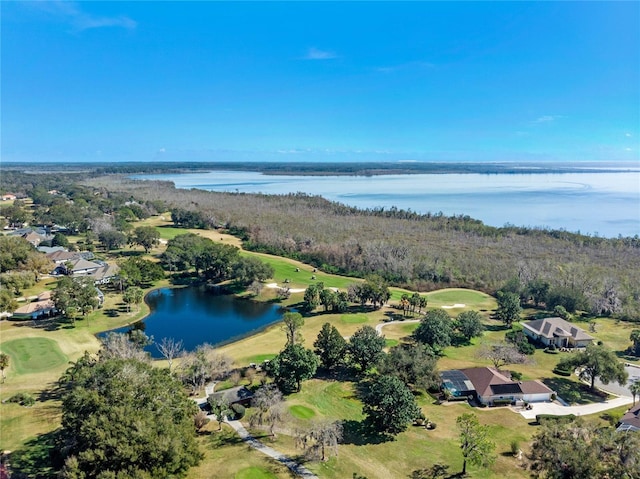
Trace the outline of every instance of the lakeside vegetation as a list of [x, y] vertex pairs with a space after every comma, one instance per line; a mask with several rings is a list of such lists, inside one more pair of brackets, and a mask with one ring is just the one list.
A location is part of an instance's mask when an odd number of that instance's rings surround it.
[[[455, 419], [472, 410], [467, 403], [440, 404], [426, 390], [413, 390], [421, 413], [439, 426], [433, 430], [412, 426], [391, 440], [382, 440], [362, 429], [364, 417], [358, 377], [346, 370], [337, 376], [323, 375], [303, 382], [301, 391], [286, 396], [286, 406], [292, 414], [291, 426], [307, 427], [316, 418], [337, 419], [345, 422], [345, 436], [337, 457], [307, 465], [321, 477], [344, 478], [356, 473], [369, 477], [403, 477], [438, 463], [450, 465], [451, 474], [462, 469]], [[36, 435], [52, 432], [60, 423], [60, 393], [55, 382], [66, 370], [66, 359], [76, 361], [85, 350], [95, 353], [102, 346], [93, 334], [135, 321], [148, 312], [144, 304], [139, 311], [129, 311], [118, 288], [107, 291], [105, 305], [72, 324], [65, 321], [52, 322], [49, 328], [39, 328], [30, 323], [0, 321], [2, 339], [1, 350], [12, 354], [6, 383], [1, 386], [0, 395], [3, 400], [18, 392], [27, 391], [37, 395], [34, 408], [25, 408], [16, 404], [2, 404], [2, 449], [24, 450], [24, 445]], [[454, 320], [464, 311], [479, 311], [486, 332], [468, 342], [444, 347], [437, 361], [439, 370], [478, 365], [490, 365], [490, 361], [478, 358], [476, 353], [483, 345], [503, 340], [508, 329], [492, 315], [499, 305], [488, 293], [461, 288], [447, 288], [426, 293], [427, 309], [442, 311], [444, 306], [462, 305], [447, 310]], [[289, 471], [268, 461], [254, 451], [248, 451], [228, 429], [218, 432], [214, 425], [206, 425], [196, 440], [206, 455], [200, 465], [188, 471], [186, 477], [290, 477]], [[468, 470], [471, 477], [529, 477], [530, 472], [509, 452], [514, 441], [527, 453], [538, 428], [505, 407], [491, 410], [476, 410], [496, 445], [496, 462], [488, 470], [475, 465]], [[350, 312], [323, 311], [321, 306], [308, 313], [298, 331], [305, 347], [311, 347], [324, 323], [337, 328], [341, 336], [350, 337], [364, 326], [374, 326], [392, 319], [421, 319], [422, 313], [404, 314], [399, 304], [408, 289], [390, 288], [389, 305], [381, 308], [354, 305]], [[305, 289], [320, 282], [327, 288], [347, 289], [351, 284], [368, 280], [331, 274], [326, 264], [309, 264], [260, 252], [241, 251], [239, 257], [258, 258], [274, 269], [269, 280], [293, 289]], [[219, 348], [219, 353], [231, 356], [237, 371], [244, 371], [251, 362], [260, 363], [281, 353], [288, 340], [278, 324], [259, 334]], [[141, 197], [138, 204], [159, 206], [152, 216], [130, 218], [128, 231], [150, 226], [164, 240], [175, 240], [181, 233], [190, 232], [209, 239], [214, 243], [240, 245], [239, 239], [217, 229], [176, 228], [157, 200]], [[145, 246], [135, 242], [110, 250], [80, 225], [76, 234], [70, 236], [73, 245], [89, 247], [104, 258], [138, 258], [160, 263], [169, 245], [158, 242]], [[627, 361], [638, 361], [626, 353], [634, 325], [606, 317], [595, 317], [595, 336]], [[533, 356], [535, 364], [509, 366], [525, 379], [556, 378], [552, 371], [565, 354], [552, 355], [537, 349]], [[306, 461], [292, 434], [281, 433], [274, 439], [258, 428], [255, 433], [271, 445], [302, 461]], [[279, 298], [276, 288], [263, 288], [258, 292], [240, 292], [261, 301], [278, 301], [285, 305], [302, 305], [305, 301], [303, 291]], [[413, 342], [412, 334], [419, 324], [402, 322], [385, 326], [382, 334], [399, 345]], [[92, 203], [114, 198], [103, 189], [98, 196], [79, 188], [72, 197], [77, 205], [82, 198], [89, 204], [84, 211], [91, 211]], [[137, 210], [134, 204], [124, 205], [134, 194], [128, 189], [108, 214], [115, 218], [127, 214], [124, 209]], [[43, 353], [37, 358], [21, 358], [18, 351], [35, 340]], [[189, 267], [184, 273], [168, 270], [174, 281], [199, 280], [198, 275]], [[529, 318], [545, 312], [542, 306], [535, 307], [530, 300], [521, 316]], [[37, 293], [55, 285], [45, 282], [34, 284], [22, 292]], [[580, 390], [581, 384], [572, 376], [563, 384], [567, 391]], [[609, 422], [599, 416], [587, 419], [600, 427]], [[506, 291], [510, 277], [503, 282], [491, 280]], [[151, 281], [156, 286], [169, 284], [169, 280]], [[362, 216], [368, 220], [373, 218], [394, 219], [379, 215]], [[432, 282], [430, 288], [456, 283]], [[387, 227], [413, 220], [402, 219], [399, 223], [382, 223]], [[157, 361], [155, 367], [166, 368], [166, 361]], [[633, 256], [634, 250], [622, 248], [623, 253]], [[318, 212], [319, 221], [330, 221]], [[587, 249], [584, 256], [601, 249]], [[318, 211], [322, 212], [326, 206], [321, 201]], [[231, 226], [228, 231], [245, 233]], [[239, 382], [252, 385], [247, 377]], [[373, 368], [370, 374], [373, 379], [378, 372]], [[392, 229], [384, 237], [392, 238]], [[277, 209], [269, 215], [282, 214]]]

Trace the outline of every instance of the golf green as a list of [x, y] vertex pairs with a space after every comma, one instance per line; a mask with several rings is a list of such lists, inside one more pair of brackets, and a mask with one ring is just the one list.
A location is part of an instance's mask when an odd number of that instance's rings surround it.
[[64, 364], [68, 362], [68, 358], [64, 355], [55, 341], [47, 338], [23, 338], [9, 341], [0, 345], [0, 350], [9, 355], [11, 359], [10, 366], [19, 374], [38, 373]]
[[235, 479], [277, 479], [277, 476], [270, 472], [262, 468], [254, 466], [240, 470], [235, 475]]

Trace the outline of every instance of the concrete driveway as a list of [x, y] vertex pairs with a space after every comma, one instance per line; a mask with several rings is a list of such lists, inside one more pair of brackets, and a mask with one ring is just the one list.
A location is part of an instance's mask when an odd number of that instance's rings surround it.
[[541, 414], [560, 415], [558, 416], [573, 414], [577, 416], [587, 415], [597, 413], [625, 405], [631, 405], [633, 401], [632, 397], [621, 396], [601, 403], [597, 403], [575, 406], [566, 406], [556, 403], [531, 403], [532, 409], [519, 411], [521, 415], [527, 419], [535, 419], [536, 415]]

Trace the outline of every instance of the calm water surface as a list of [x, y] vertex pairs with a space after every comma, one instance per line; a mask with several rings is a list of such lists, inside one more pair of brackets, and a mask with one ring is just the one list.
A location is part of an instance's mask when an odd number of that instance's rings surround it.
[[[276, 305], [239, 299], [229, 295], [216, 295], [203, 287], [174, 288], [157, 289], [148, 294], [145, 300], [150, 305], [151, 313], [144, 320], [134, 325], [159, 342], [165, 337], [183, 341], [184, 349], [191, 350], [204, 343], [217, 344], [239, 338], [280, 320], [282, 316], [282, 308]], [[155, 357], [160, 357], [156, 347], [152, 345], [146, 349]], [[131, 327], [125, 327], [114, 331], [122, 333], [127, 332]]]
[[365, 176], [308, 176], [264, 175], [258, 172], [219, 171], [174, 175], [137, 175], [141, 179], [156, 179], [173, 181], [178, 188], [196, 188], [213, 191], [277, 194], [303, 192], [361, 208], [394, 207], [425, 213], [463, 214], [481, 220], [486, 224], [494, 226], [512, 225], [558, 229], [607, 237], [640, 235], [640, 170], [628, 172], [529, 174], [437, 174]]

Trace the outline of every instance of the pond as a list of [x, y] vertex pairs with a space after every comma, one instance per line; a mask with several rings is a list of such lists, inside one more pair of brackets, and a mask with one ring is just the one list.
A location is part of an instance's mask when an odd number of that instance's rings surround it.
[[[231, 295], [220, 295], [205, 287], [188, 287], [186, 288], [163, 288], [150, 292], [145, 299], [151, 310], [150, 315], [134, 325], [117, 329], [113, 332], [125, 333], [132, 328], [141, 329], [149, 336], [153, 336], [156, 342], [160, 342], [165, 337], [183, 341], [184, 350], [192, 351], [199, 345], [205, 343], [216, 345], [238, 339], [278, 321], [282, 318], [283, 308], [277, 305], [236, 298]], [[155, 358], [161, 357], [154, 344], [145, 349]], [[99, 335], [101, 337], [107, 334], [106, 332]]]

